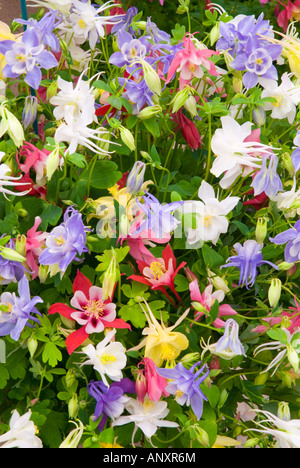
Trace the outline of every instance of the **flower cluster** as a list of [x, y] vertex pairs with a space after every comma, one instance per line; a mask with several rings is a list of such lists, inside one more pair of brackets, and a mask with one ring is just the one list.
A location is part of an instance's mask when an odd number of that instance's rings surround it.
[[156, 1], [86, 0], [31, 0], [32, 13], [0, 27], [0, 448], [157, 448], [272, 447], [299, 448], [300, 316], [299, 284], [300, 266], [300, 78], [299, 1], [275, 1], [261, 0], [237, 2], [231, 12], [217, 4], [196, 0]]

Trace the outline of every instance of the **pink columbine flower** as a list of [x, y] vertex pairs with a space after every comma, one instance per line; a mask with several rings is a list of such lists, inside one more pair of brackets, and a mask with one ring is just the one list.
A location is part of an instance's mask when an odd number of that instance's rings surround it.
[[66, 342], [67, 349], [70, 355], [76, 349], [93, 333], [100, 333], [106, 328], [132, 328], [124, 320], [116, 318], [116, 305], [111, 302], [111, 298], [104, 300], [103, 295], [102, 288], [92, 285], [91, 281], [80, 272], [78, 271], [73, 284], [73, 291], [74, 295], [70, 302], [72, 307], [62, 303], [53, 304], [49, 309], [48, 314], [58, 313], [69, 319], [76, 321], [82, 327], [73, 332], [67, 337]]
[[210, 75], [218, 76], [218, 73], [214, 64], [214, 63], [207, 58], [213, 55], [218, 55], [218, 52], [213, 51], [206, 48], [200, 49], [196, 48], [191, 38], [185, 35], [183, 42], [183, 49], [177, 52], [171, 64], [168, 72], [166, 84], [170, 82], [176, 72], [180, 73], [179, 81], [181, 90], [186, 84], [188, 84], [193, 77], [202, 78], [204, 72], [202, 67], [206, 68]]
[[273, 316], [266, 317], [262, 320], [268, 324], [266, 325], [260, 325], [251, 330], [251, 332], [256, 333], [264, 333], [272, 327], [277, 324], [281, 323], [286, 319], [291, 325], [284, 327], [292, 334], [300, 330], [300, 305], [294, 297], [296, 307], [288, 307], [291, 312], [283, 311], [280, 316], [272, 317]]
[[[136, 391], [138, 399], [142, 404], [147, 394], [151, 401], [159, 401], [162, 395], [166, 397], [170, 394], [165, 390], [168, 383], [166, 378], [159, 375], [156, 370], [156, 365], [152, 359], [145, 357], [138, 365], [138, 376], [136, 382]], [[139, 368], [144, 365], [144, 370]]]
[[145, 261], [141, 261], [137, 260], [138, 268], [142, 276], [136, 275], [132, 275], [128, 278], [150, 286], [152, 290], [158, 290], [165, 294], [171, 302], [173, 302], [165, 289], [165, 285], [174, 293], [178, 301], [182, 301], [175, 288], [174, 280], [179, 270], [185, 266], [186, 262], [183, 262], [176, 268], [176, 260], [172, 250], [169, 244], [167, 244], [162, 253], [162, 258], [156, 258], [149, 250], [147, 257], [145, 257]]
[[[199, 320], [203, 315], [207, 315], [216, 299], [219, 303], [223, 301], [225, 294], [223, 290], [219, 290], [212, 292], [213, 287], [211, 283], [206, 287], [203, 293], [201, 294], [198, 283], [197, 278], [189, 284], [191, 300], [195, 303], [194, 306], [200, 305], [202, 307], [196, 307], [203, 310], [196, 310], [195, 315], [195, 321]], [[219, 307], [219, 316], [229, 316], [236, 315], [237, 312], [228, 304], [221, 304]], [[221, 328], [225, 326], [225, 322], [218, 317], [217, 317], [213, 324], [216, 328]]]
[[19, 154], [16, 155], [19, 167], [26, 175], [28, 174], [32, 168], [36, 174], [36, 181], [37, 185], [42, 186], [46, 185], [46, 176], [45, 178], [46, 170], [46, 162], [50, 151], [45, 149], [41, 150], [29, 142], [25, 142], [23, 146], [20, 149], [20, 156], [24, 157], [26, 162], [22, 163], [19, 160]]
[[37, 262], [43, 248], [45, 239], [47, 238], [48, 233], [37, 230], [42, 221], [40, 217], [36, 217], [35, 222], [32, 228], [30, 228], [27, 232], [25, 249], [26, 253], [26, 261], [29, 267], [33, 273], [31, 278], [34, 279], [38, 276], [39, 266]]

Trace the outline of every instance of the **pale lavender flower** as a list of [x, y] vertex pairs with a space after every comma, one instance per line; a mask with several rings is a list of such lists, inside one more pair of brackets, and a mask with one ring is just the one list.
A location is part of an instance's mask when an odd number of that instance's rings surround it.
[[131, 25], [132, 23], [133, 18], [138, 14], [138, 9], [135, 7], [130, 7], [124, 15], [119, 15], [118, 18], [118, 22], [113, 26], [111, 31], [113, 34], [117, 33], [121, 30], [124, 30], [130, 32], [130, 34], [134, 34], [134, 31]]
[[128, 31], [120, 30], [118, 34], [117, 44], [120, 51], [113, 53], [110, 57], [109, 62], [114, 65], [120, 68], [126, 67], [126, 71], [136, 77], [141, 73], [141, 65], [140, 61], [145, 59], [150, 45], [146, 36], [144, 36], [139, 39], [135, 39]]
[[82, 215], [72, 207], [69, 207], [66, 211], [64, 217], [64, 222], [52, 230], [47, 237], [46, 242], [46, 249], [42, 251], [42, 252], [39, 258], [40, 265], [53, 265], [58, 264], [61, 272], [64, 273], [69, 265], [73, 260], [77, 261], [81, 260], [76, 256], [88, 252], [88, 248], [86, 246], [86, 234], [89, 229], [83, 225]]
[[294, 168], [296, 172], [300, 169], [300, 131], [298, 131], [296, 136], [293, 141], [296, 146], [296, 147], [292, 153], [291, 156]]
[[300, 220], [298, 220], [293, 227], [277, 235], [273, 238], [270, 238], [270, 241], [277, 245], [281, 245], [286, 244], [284, 255], [286, 262], [291, 263], [296, 262], [300, 260]]
[[275, 197], [279, 191], [283, 189], [282, 183], [280, 178], [276, 171], [278, 164], [278, 158], [274, 153], [269, 155], [263, 155], [261, 168], [255, 176], [251, 185], [254, 189], [254, 197], [264, 192], [271, 200]]
[[19, 298], [15, 293], [5, 292], [0, 296], [0, 336], [10, 335], [13, 340], [17, 341], [25, 326], [30, 326], [29, 319], [39, 323], [39, 319], [30, 314], [35, 314], [42, 315], [35, 307], [36, 303], [41, 303], [44, 301], [38, 296], [36, 296], [31, 299], [28, 279], [24, 275], [18, 284], [18, 288]]
[[148, 19], [147, 17], [146, 28], [147, 32], [151, 39], [156, 43], [165, 42], [169, 43], [170, 41], [170, 35], [164, 31], [160, 30], [156, 24], [157, 23], [152, 22], [150, 16]]
[[119, 78], [119, 82], [121, 86], [125, 86], [125, 91], [122, 96], [132, 103], [133, 114], [137, 114], [144, 106], [146, 104], [153, 106], [153, 93], [149, 89], [145, 80], [143, 79], [137, 83], [133, 80], [127, 80], [123, 78]]
[[145, 230], [152, 230], [157, 238], [162, 238], [174, 231], [180, 222], [180, 221], [175, 218], [172, 213], [182, 206], [183, 201], [174, 202], [167, 204], [162, 204], [150, 193], [146, 192], [145, 196], [143, 196], [144, 204], [140, 203], [138, 199], [135, 201], [138, 205], [146, 215], [146, 219], [142, 220], [140, 225], [134, 233], [142, 232]]
[[30, 96], [32, 95], [25, 97], [25, 102], [22, 115], [22, 119], [24, 126], [25, 130], [26, 129], [36, 120], [37, 114], [37, 109], [38, 101], [36, 97], [37, 96]]
[[[23, 277], [25, 273], [25, 269], [22, 263], [12, 260], [7, 259], [2, 256], [0, 251], [0, 285], [6, 285], [12, 283], [18, 283]], [[11, 239], [6, 247], [7, 247], [13, 250], [15, 249], [15, 245], [13, 240]]]
[[178, 404], [182, 406], [186, 404], [186, 405], [191, 407], [197, 418], [197, 420], [200, 420], [203, 410], [203, 402], [208, 400], [200, 388], [200, 386], [209, 375], [209, 371], [204, 364], [199, 370], [198, 368], [201, 362], [194, 364], [190, 369], [186, 369], [180, 361], [174, 368], [160, 368], [156, 367], [156, 370], [159, 375], [167, 379], [169, 382], [165, 390], [170, 394], [174, 395]]
[[140, 161], [136, 161], [134, 164], [132, 169], [128, 175], [126, 185], [126, 192], [131, 193], [129, 194], [134, 195], [136, 194], [140, 191], [144, 181], [144, 175], [146, 168], [146, 166], [144, 162]]
[[39, 42], [44, 44], [46, 48], [47, 46], [55, 52], [60, 52], [60, 44], [58, 38], [54, 32], [53, 32], [62, 21], [62, 14], [58, 11], [52, 10], [43, 15], [43, 17], [38, 21], [32, 17], [27, 20], [18, 18], [13, 21], [24, 25], [29, 28], [33, 28], [35, 32], [39, 39]]
[[235, 355], [245, 355], [245, 352], [241, 342], [238, 335], [239, 331], [239, 326], [234, 319], [228, 319], [225, 324], [225, 328], [223, 336], [219, 339], [215, 346], [214, 353], [221, 355], [223, 351], [228, 351], [228, 348]]
[[220, 268], [227, 267], [235, 267], [240, 269], [239, 286], [244, 286], [248, 289], [254, 285], [257, 274], [257, 268], [264, 264], [269, 264], [274, 268], [278, 270], [278, 267], [274, 264], [268, 261], [263, 260], [263, 256], [261, 252], [262, 246], [254, 240], [246, 240], [242, 246], [239, 242], [233, 245], [237, 252], [237, 256], [230, 256], [227, 260], [226, 264], [221, 266]]
[[58, 63], [53, 54], [45, 49], [43, 44], [41, 44], [37, 35], [33, 28], [29, 28], [24, 33], [22, 37], [22, 41], [5, 40], [0, 42], [0, 53], [4, 55], [6, 64], [3, 70], [4, 77], [15, 78], [25, 74], [24, 81], [32, 88], [37, 89], [39, 86], [42, 79], [42, 75], [41, 68], [50, 69], [56, 66]]

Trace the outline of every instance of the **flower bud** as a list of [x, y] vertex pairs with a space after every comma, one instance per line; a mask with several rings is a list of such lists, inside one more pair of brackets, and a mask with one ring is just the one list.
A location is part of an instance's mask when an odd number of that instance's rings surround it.
[[183, 356], [180, 360], [183, 364], [188, 364], [193, 363], [197, 361], [199, 361], [200, 357], [200, 353], [196, 352], [191, 352], [193, 353], [189, 353]]
[[140, 191], [144, 181], [144, 174], [146, 169], [146, 165], [145, 163], [140, 161], [136, 161], [134, 164], [132, 169], [129, 174], [127, 178], [126, 186], [126, 190], [130, 195], [134, 195]]
[[33, 124], [33, 123], [36, 119], [37, 115], [37, 107], [38, 101], [36, 97], [34, 96], [27, 96], [25, 99], [25, 104], [23, 110], [22, 116], [22, 120], [24, 125], [25, 130], [26, 129]]
[[144, 400], [147, 392], [146, 378], [145, 377], [143, 371], [139, 371], [138, 374], [137, 379], [135, 383], [135, 388], [137, 396], [138, 401], [142, 404]]
[[234, 76], [232, 80], [232, 84], [234, 92], [237, 93], [241, 93], [243, 88], [243, 83], [241, 78], [236, 76]]
[[46, 279], [47, 281], [49, 271], [48, 266], [49, 265], [39, 265], [38, 276], [41, 283], [45, 283]]
[[162, 111], [162, 109], [160, 105], [156, 105], [152, 106], [148, 106], [142, 109], [136, 116], [142, 120], [146, 120], [151, 118], [158, 114]]
[[197, 441], [199, 441], [203, 446], [208, 448], [210, 446], [209, 437], [207, 433], [204, 429], [199, 426], [193, 427], [193, 428]]
[[150, 91], [155, 94], [159, 96], [160, 96], [162, 91], [161, 86], [161, 81], [158, 75], [151, 65], [149, 64], [144, 60], [143, 59], [142, 64], [144, 76], [145, 81]]
[[190, 95], [186, 100], [184, 104], [184, 108], [190, 113], [191, 117], [195, 117], [197, 114], [196, 100], [195, 100], [194, 96]]
[[76, 393], [74, 393], [68, 403], [68, 410], [69, 416], [71, 419], [75, 419], [77, 417], [79, 408], [78, 399], [78, 397]]
[[0, 138], [6, 131], [9, 136], [13, 141], [16, 146], [19, 147], [23, 145], [25, 138], [24, 131], [22, 126], [18, 119], [7, 109], [6, 105], [6, 101], [3, 101], [0, 107], [1, 126], [0, 131]]
[[103, 283], [102, 281], [103, 295], [103, 299], [112, 298], [115, 288], [116, 283], [119, 279], [119, 272], [117, 264], [116, 255], [116, 254], [113, 248], [112, 247], [112, 252], [113, 254], [109, 265], [105, 273], [104, 274]]
[[69, 388], [71, 387], [76, 380], [74, 372], [72, 369], [69, 369], [65, 377], [66, 387]]
[[286, 271], [293, 267], [294, 265], [294, 263], [291, 263], [283, 261], [284, 262], [281, 262], [277, 265], [280, 271]]
[[16, 237], [15, 246], [15, 251], [19, 254], [25, 258], [26, 256], [26, 245], [27, 239], [25, 235], [23, 234], [24, 235], [19, 235]]
[[191, 305], [197, 312], [206, 313], [207, 313], [207, 309], [201, 304], [199, 302], [195, 302], [195, 301], [191, 303]]
[[257, 375], [254, 380], [254, 384], [259, 386], [260, 385], [264, 385], [266, 382], [268, 378], [269, 374], [266, 372], [265, 372]]
[[246, 440], [243, 445], [244, 448], [251, 448], [257, 445], [260, 441], [260, 439], [258, 438], [250, 438]]
[[79, 424], [78, 424], [74, 422], [76, 426], [76, 428], [71, 431], [66, 438], [60, 445], [59, 448], [77, 448], [80, 441], [82, 437], [84, 429], [84, 427], [81, 421], [79, 420], [78, 419]]
[[54, 173], [58, 168], [60, 163], [60, 157], [59, 153], [60, 149], [59, 150], [59, 145], [56, 145], [55, 149], [48, 155], [46, 162], [46, 175], [48, 182], [52, 177]]
[[57, 81], [53, 81], [47, 88], [46, 96], [48, 103], [52, 97], [56, 96], [57, 92]]
[[268, 298], [270, 306], [270, 307], [274, 307], [277, 305], [281, 295], [281, 280], [278, 278], [274, 278], [271, 280], [271, 284], [268, 291]]
[[278, 404], [278, 409], [277, 416], [281, 419], [285, 421], [289, 421], [291, 417], [289, 405], [287, 402], [286, 402], [283, 401]]
[[170, 103], [173, 104], [172, 109], [172, 113], [177, 113], [181, 107], [183, 107], [186, 101], [191, 94], [191, 88], [188, 86], [187, 86], [182, 89], [183, 90], [178, 91]]
[[217, 40], [218, 40], [220, 35], [219, 30], [219, 23], [216, 23], [213, 27], [210, 32], [210, 45], [213, 46]]
[[26, 261], [25, 257], [24, 257], [14, 250], [10, 248], [0, 246], [0, 254], [4, 259], [18, 262], [22, 263]]
[[256, 228], [255, 232], [256, 240], [259, 244], [263, 244], [265, 238], [267, 234], [267, 230], [268, 218], [266, 217], [259, 217], [257, 221]]
[[296, 350], [289, 344], [287, 346], [287, 357], [289, 362], [293, 368], [296, 373], [300, 372], [299, 371], [299, 356]]
[[213, 272], [208, 269], [207, 272], [212, 284], [216, 290], [222, 290], [226, 295], [229, 291], [230, 293], [230, 288], [228, 287], [228, 283], [224, 278], [214, 274]]
[[131, 151], [134, 151], [135, 149], [135, 143], [134, 138], [132, 134], [128, 129], [121, 125], [122, 126], [119, 126], [120, 135], [123, 142]]
[[28, 339], [27, 344], [30, 355], [30, 356], [32, 359], [38, 346], [38, 341], [34, 338], [32, 336]]
[[185, 267], [184, 270], [184, 271], [189, 282], [191, 282], [195, 280], [198, 280], [197, 275], [194, 273], [192, 271], [189, 267]]
[[257, 106], [259, 107], [253, 109], [252, 114], [253, 121], [256, 125], [260, 127], [263, 126], [266, 120], [266, 114], [264, 110], [261, 106]]
[[291, 156], [288, 152], [286, 152], [281, 155], [281, 159], [285, 168], [288, 172], [290, 176], [293, 176], [295, 172], [295, 170]]

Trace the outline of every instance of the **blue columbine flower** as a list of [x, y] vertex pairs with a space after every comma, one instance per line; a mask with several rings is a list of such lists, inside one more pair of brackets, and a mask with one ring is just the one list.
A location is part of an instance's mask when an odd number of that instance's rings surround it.
[[291, 155], [292, 160], [294, 168], [297, 173], [300, 168], [300, 131], [298, 131], [296, 136], [293, 141], [296, 146]]
[[22, 41], [5, 40], [0, 42], [0, 53], [4, 55], [6, 64], [3, 70], [4, 77], [15, 78], [21, 75], [25, 74], [24, 81], [35, 90], [39, 87], [42, 77], [41, 68], [50, 69], [56, 66], [58, 63], [53, 54], [45, 49], [43, 44], [41, 44], [37, 34], [32, 27], [23, 32]]
[[[131, 25], [132, 25], [133, 18], [138, 14], [138, 9], [135, 7], [130, 7], [126, 12], [124, 15], [119, 15], [117, 18], [117, 23], [113, 26], [111, 31], [113, 34], [117, 33], [121, 30], [127, 31], [131, 34], [134, 34], [134, 31]], [[113, 22], [113, 17], [112, 20]]]
[[63, 274], [69, 265], [74, 260], [78, 261], [80, 260], [77, 256], [89, 251], [85, 244], [87, 239], [86, 234], [89, 230], [83, 223], [81, 214], [71, 206], [66, 211], [64, 217], [64, 222], [51, 231], [46, 240], [46, 248], [41, 254], [39, 258], [40, 265], [53, 265], [58, 264], [60, 270]]
[[124, 402], [128, 399], [123, 393], [135, 393], [135, 383], [126, 377], [117, 382], [113, 382], [108, 388], [102, 381], [91, 381], [87, 388], [88, 392], [96, 401], [95, 411], [93, 417], [94, 421], [102, 416], [101, 420], [99, 423], [98, 428], [101, 433], [106, 423], [108, 417], [113, 420], [121, 415], [124, 409]]
[[277, 266], [271, 262], [263, 260], [263, 256], [261, 252], [262, 245], [258, 243], [254, 240], [246, 240], [242, 246], [239, 242], [233, 245], [237, 252], [237, 256], [230, 256], [227, 260], [226, 264], [221, 266], [221, 268], [226, 267], [230, 267], [232, 266], [240, 269], [239, 286], [244, 286], [248, 289], [254, 285], [255, 279], [257, 275], [257, 268], [263, 264], [268, 264], [278, 270]]
[[293, 227], [277, 235], [273, 238], [270, 238], [270, 241], [278, 245], [286, 244], [284, 255], [285, 257], [285, 261], [289, 263], [293, 263], [300, 260], [300, 220], [298, 220]]
[[[5, 285], [12, 283], [16, 283], [20, 281], [23, 277], [25, 273], [25, 269], [22, 263], [4, 258], [0, 252], [0, 284]], [[11, 239], [7, 245], [7, 247], [14, 250], [15, 248], [15, 242]]]
[[274, 154], [266, 155], [268, 154], [262, 156], [262, 165], [260, 170], [255, 176], [251, 185], [254, 189], [254, 197], [264, 192], [269, 198], [273, 199], [277, 195], [278, 191], [283, 190], [282, 182], [279, 176], [276, 171], [278, 164], [278, 157]]
[[239, 326], [234, 319], [228, 319], [225, 324], [225, 328], [223, 336], [217, 341], [215, 348], [215, 353], [217, 354], [221, 353], [226, 350], [230, 349], [233, 354], [238, 355], [245, 355], [245, 351], [239, 338]]
[[123, 87], [124, 86], [125, 91], [122, 96], [132, 103], [133, 114], [137, 114], [144, 106], [146, 104], [151, 106], [154, 104], [152, 98], [153, 98], [153, 94], [149, 89], [147, 85], [145, 80], [143, 79], [137, 83], [133, 80], [128, 80], [124, 78], [119, 78], [118, 80], [120, 85]]
[[145, 212], [146, 218], [142, 221], [140, 225], [134, 233], [142, 232], [145, 230], [152, 230], [156, 237], [160, 239], [164, 237], [174, 231], [180, 222], [180, 221], [175, 218], [172, 213], [180, 207], [183, 203], [183, 201], [174, 202], [167, 204], [162, 204], [151, 194], [145, 191], [145, 196], [143, 196], [144, 204], [140, 203], [138, 199], [136, 202], [140, 208]]
[[18, 284], [18, 288], [19, 298], [15, 293], [5, 292], [0, 296], [0, 336], [10, 335], [13, 340], [17, 341], [25, 326], [30, 326], [29, 319], [39, 323], [39, 319], [31, 315], [32, 313], [42, 315], [35, 307], [36, 303], [41, 303], [44, 301], [38, 296], [36, 296], [31, 299], [28, 279], [24, 275]]
[[[174, 368], [160, 368], [156, 367], [156, 370], [159, 375], [171, 381], [168, 384], [165, 390], [170, 394], [175, 395], [177, 404], [190, 406], [195, 414], [198, 420], [201, 418], [203, 410], [203, 400], [207, 401], [207, 399], [200, 388], [200, 386], [209, 375], [209, 371], [205, 364], [199, 369], [197, 369], [201, 362], [194, 364], [190, 369], [186, 369], [180, 361]], [[196, 372], [194, 372], [196, 368]]]

